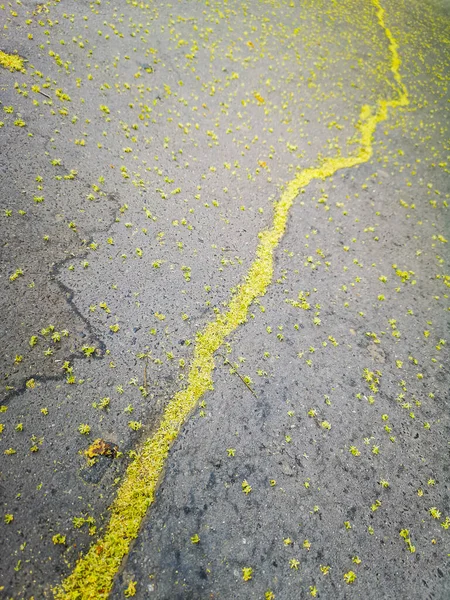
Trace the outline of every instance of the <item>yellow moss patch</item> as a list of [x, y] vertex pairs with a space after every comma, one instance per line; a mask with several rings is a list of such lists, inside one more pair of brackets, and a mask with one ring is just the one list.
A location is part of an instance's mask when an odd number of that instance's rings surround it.
[[398, 97], [391, 100], [380, 100], [375, 108], [363, 106], [359, 119], [360, 149], [351, 156], [325, 159], [320, 166], [303, 170], [287, 186], [279, 201], [275, 203], [272, 227], [259, 233], [259, 243], [254, 261], [244, 282], [230, 300], [227, 311], [221, 314], [197, 335], [193, 361], [190, 368], [187, 387], [175, 395], [166, 407], [162, 420], [155, 434], [146, 441], [140, 453], [129, 466], [112, 507], [110, 520], [104, 537], [93, 544], [87, 554], [79, 559], [73, 571], [54, 592], [57, 600], [96, 600], [107, 597], [123, 558], [128, 553], [130, 544], [137, 535], [143, 518], [154, 499], [155, 490], [171, 446], [202, 395], [212, 388], [212, 374], [214, 366], [214, 354], [237, 327], [246, 321], [249, 307], [256, 298], [263, 296], [272, 280], [274, 252], [284, 234], [290, 210], [297, 195], [313, 180], [328, 178], [341, 169], [350, 168], [368, 161], [372, 155], [372, 139], [378, 124], [388, 117], [388, 109], [408, 105], [408, 97], [399, 72], [401, 64], [396, 41], [384, 22], [384, 11], [378, 0], [373, 0], [378, 21], [388, 40], [391, 57], [390, 69], [398, 88]]
[[11, 72], [16, 71], [20, 71], [24, 73], [25, 71], [23, 64], [24, 64], [24, 59], [17, 55], [13, 54], [8, 54], [0, 50], [0, 65], [5, 68], [11, 71]]

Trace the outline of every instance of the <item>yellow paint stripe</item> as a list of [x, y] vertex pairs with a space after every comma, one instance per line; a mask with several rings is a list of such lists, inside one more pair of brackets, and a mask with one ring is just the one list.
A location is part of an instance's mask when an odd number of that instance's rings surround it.
[[93, 544], [87, 554], [78, 561], [73, 571], [54, 592], [57, 600], [95, 600], [107, 597], [113, 584], [113, 579], [130, 547], [130, 543], [137, 537], [140, 526], [149, 506], [153, 503], [156, 487], [162, 473], [171, 446], [202, 395], [212, 388], [212, 374], [214, 366], [214, 354], [224, 342], [227, 336], [246, 320], [249, 307], [256, 298], [263, 296], [272, 280], [274, 251], [284, 234], [290, 210], [299, 192], [314, 180], [328, 178], [341, 169], [350, 168], [368, 161], [373, 154], [372, 141], [377, 125], [387, 118], [389, 108], [408, 105], [408, 96], [399, 72], [401, 64], [397, 43], [384, 21], [384, 11], [378, 0], [373, 0], [378, 20], [388, 40], [391, 57], [391, 71], [398, 86], [397, 97], [391, 100], [380, 100], [374, 110], [366, 104], [361, 110], [359, 124], [360, 148], [353, 156], [325, 159], [320, 167], [305, 169], [288, 184], [279, 201], [275, 203], [272, 227], [259, 233], [259, 244], [256, 251], [256, 257], [244, 282], [230, 300], [227, 311], [221, 314], [197, 335], [193, 361], [190, 368], [187, 387], [175, 395], [166, 407], [160, 424], [154, 435], [145, 442], [141, 452], [129, 466], [112, 507], [110, 520], [104, 537]]

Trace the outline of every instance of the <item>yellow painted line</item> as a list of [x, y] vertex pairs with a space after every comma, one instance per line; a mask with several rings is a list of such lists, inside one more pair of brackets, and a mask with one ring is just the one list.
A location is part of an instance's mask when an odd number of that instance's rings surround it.
[[167, 405], [160, 424], [154, 435], [146, 441], [140, 453], [129, 466], [111, 509], [111, 517], [103, 538], [92, 545], [87, 554], [79, 559], [72, 573], [54, 591], [57, 600], [97, 600], [108, 596], [123, 558], [128, 553], [131, 542], [137, 537], [142, 521], [154, 499], [155, 491], [171, 446], [200, 398], [213, 386], [214, 354], [233, 331], [246, 320], [249, 307], [256, 298], [263, 296], [272, 280], [274, 252], [284, 234], [290, 210], [299, 192], [314, 180], [328, 178], [339, 170], [353, 167], [368, 161], [373, 154], [372, 141], [377, 125], [387, 118], [389, 108], [408, 105], [408, 96], [399, 71], [401, 65], [397, 43], [384, 21], [384, 10], [378, 0], [373, 0], [379, 24], [388, 39], [391, 58], [391, 71], [398, 87], [396, 99], [380, 100], [374, 109], [367, 105], [362, 107], [358, 128], [360, 133], [360, 148], [353, 156], [325, 159], [320, 167], [304, 169], [287, 186], [280, 199], [275, 203], [272, 227], [259, 233], [259, 241], [255, 259], [244, 282], [230, 300], [227, 311], [221, 314], [197, 335], [193, 360], [189, 371], [187, 387], [176, 394]]

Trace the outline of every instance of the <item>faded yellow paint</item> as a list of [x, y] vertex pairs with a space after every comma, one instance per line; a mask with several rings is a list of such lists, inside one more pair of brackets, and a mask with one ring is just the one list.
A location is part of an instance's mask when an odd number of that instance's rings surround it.
[[299, 192], [315, 179], [322, 180], [331, 176], [339, 170], [353, 167], [368, 161], [373, 154], [372, 141], [378, 124], [388, 118], [388, 109], [408, 105], [408, 95], [400, 74], [401, 61], [398, 52], [398, 45], [390, 30], [385, 26], [384, 11], [378, 0], [373, 0], [379, 24], [388, 39], [391, 58], [390, 68], [397, 86], [397, 96], [390, 100], [381, 99], [374, 108], [367, 105], [362, 107], [359, 120], [360, 148], [351, 156], [325, 159], [320, 166], [303, 170], [287, 186], [279, 201], [275, 203], [272, 227], [259, 233], [259, 241], [255, 259], [244, 282], [231, 298], [227, 310], [210, 323], [197, 335], [193, 360], [189, 371], [187, 387], [176, 394], [167, 406], [157, 431], [144, 444], [140, 453], [129, 466], [111, 509], [111, 517], [104, 537], [93, 544], [87, 554], [78, 561], [73, 571], [54, 592], [58, 600], [95, 600], [108, 597], [116, 573], [133, 540], [138, 534], [140, 526], [148, 508], [152, 504], [157, 484], [161, 476], [170, 448], [198, 401], [213, 385], [214, 354], [237, 327], [246, 321], [249, 307], [256, 298], [263, 296], [272, 280], [274, 252], [284, 234], [290, 210]]

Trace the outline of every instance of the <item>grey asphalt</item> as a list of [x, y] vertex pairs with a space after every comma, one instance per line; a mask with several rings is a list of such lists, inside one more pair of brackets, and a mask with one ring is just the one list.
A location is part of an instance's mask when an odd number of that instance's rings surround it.
[[[0, 68], [0, 340], [0, 411], [0, 598], [48, 598], [105, 530], [110, 507], [132, 456], [157, 428], [166, 405], [185, 384], [197, 334], [222, 311], [254, 261], [259, 233], [272, 225], [272, 205], [296, 174], [330, 156], [347, 156], [357, 148], [360, 108], [397, 95], [388, 40], [376, 16], [376, 2], [152, 2], [53, 2], [43, 5], [25, 0], [0, 7], [0, 50], [26, 58], [25, 73]], [[448, 100], [450, 7], [447, 2], [381, 0], [387, 26], [398, 42], [401, 76], [411, 101], [406, 108], [392, 109], [377, 129], [370, 161], [309, 185], [293, 204], [285, 234], [274, 254], [274, 278], [265, 295], [251, 306], [247, 321], [231, 334], [215, 358], [214, 389], [205, 394], [172, 447], [158, 491], [137, 538], [116, 577], [110, 597], [149, 599], [367, 599], [395, 598], [444, 600], [450, 597], [449, 392], [449, 131]], [[115, 450], [90, 462], [84, 452], [99, 437]]]

